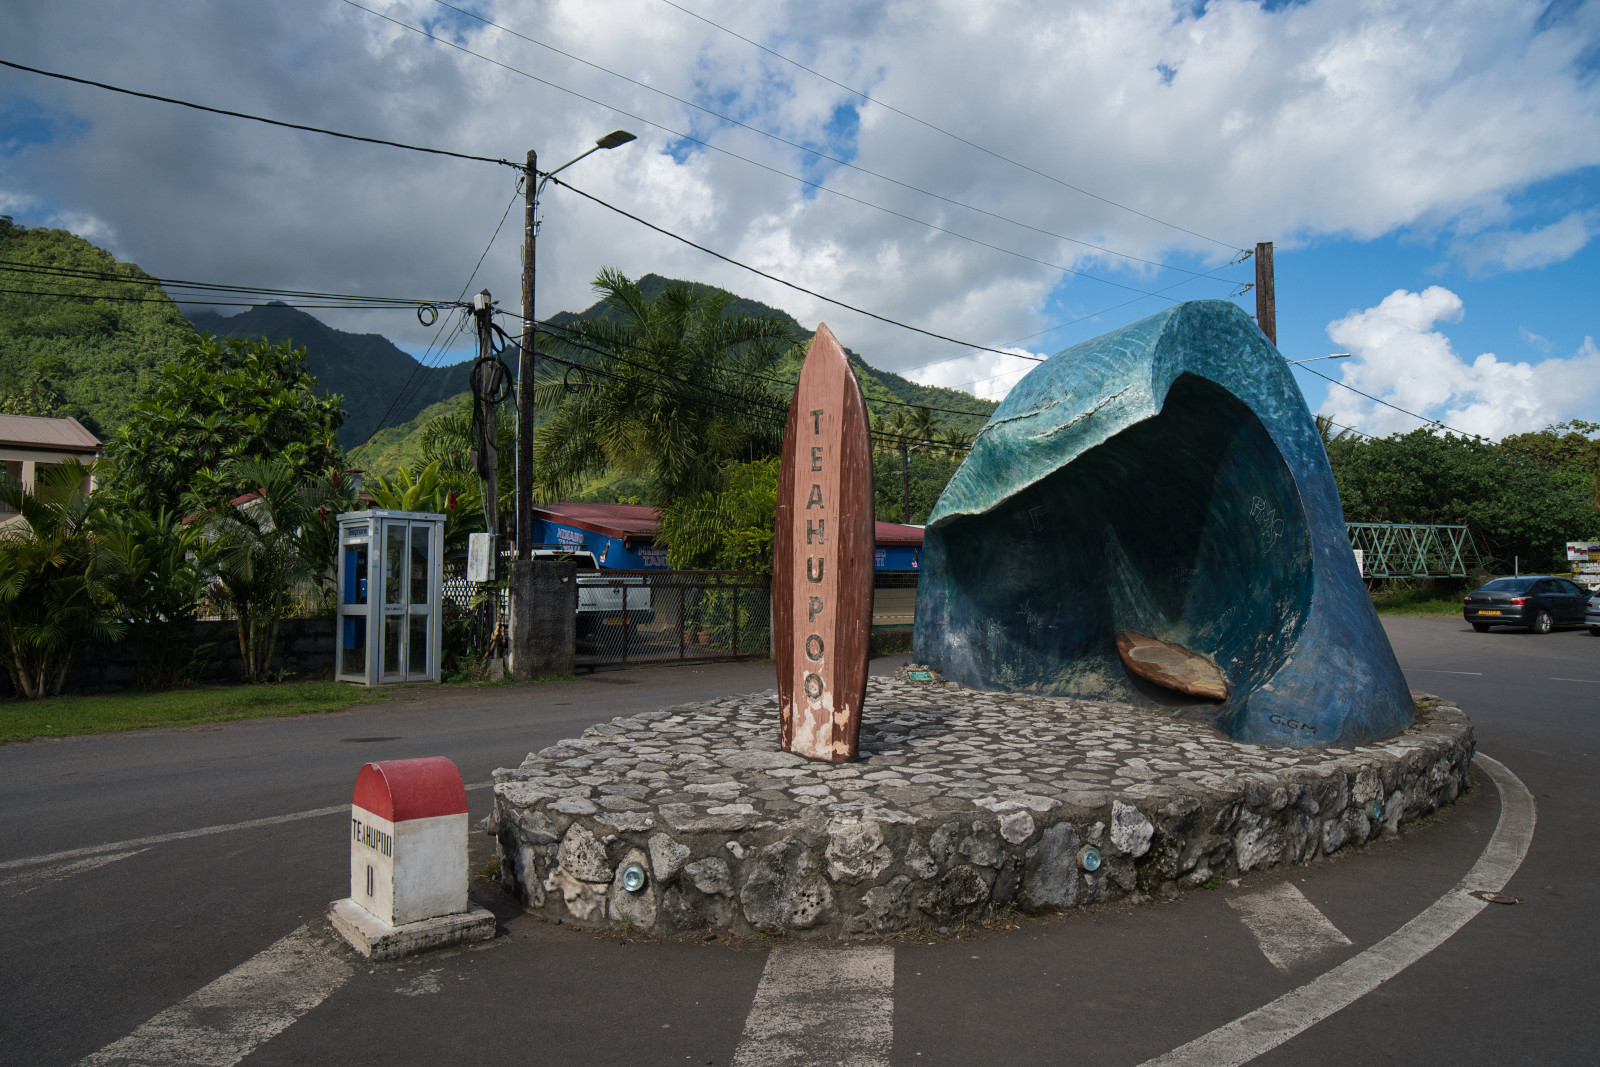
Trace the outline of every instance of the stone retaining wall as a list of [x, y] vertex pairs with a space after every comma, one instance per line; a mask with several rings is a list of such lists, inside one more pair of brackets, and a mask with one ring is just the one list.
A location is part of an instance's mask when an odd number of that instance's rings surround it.
[[[1453, 801], [1465, 787], [1475, 739], [1466, 714], [1420, 693], [1415, 725], [1397, 737], [1360, 749], [1294, 750], [1236, 744], [1205, 728], [1152, 712], [1102, 703], [963, 690], [950, 683], [898, 679], [871, 679], [863, 722], [859, 763], [839, 765], [805, 760], [779, 750], [774, 692], [682, 706], [612, 720], [497, 772], [492, 832], [496, 834], [503, 882], [538, 913], [588, 925], [621, 924], [663, 935], [706, 929], [745, 934], [768, 928], [819, 935], [861, 936], [981, 918], [1001, 905], [1053, 909], [1159, 894], [1358, 846]], [[631, 866], [644, 876], [642, 887], [625, 888]]]
[[[138, 642], [127, 639], [115, 643], [90, 643], [71, 665], [64, 688], [65, 693], [92, 693], [118, 690], [138, 684], [140, 648]], [[330, 617], [281, 620], [273, 669], [303, 675], [330, 674], [334, 663], [334, 620]], [[210, 620], [195, 623], [193, 643], [212, 642], [212, 648], [196, 681], [204, 683], [233, 682], [242, 679], [242, 658], [239, 651], [235, 622]], [[8, 676], [0, 671], [0, 697], [15, 694]]]

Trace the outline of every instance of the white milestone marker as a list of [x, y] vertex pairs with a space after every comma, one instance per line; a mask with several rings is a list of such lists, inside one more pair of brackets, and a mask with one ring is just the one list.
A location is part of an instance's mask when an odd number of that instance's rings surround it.
[[335, 903], [329, 919], [364, 956], [387, 958], [439, 945], [493, 937], [493, 914], [468, 903], [467, 841], [468, 821], [465, 790], [457, 767], [444, 756], [366, 764], [359, 772], [352, 801], [349, 829], [351, 886], [349, 899]]

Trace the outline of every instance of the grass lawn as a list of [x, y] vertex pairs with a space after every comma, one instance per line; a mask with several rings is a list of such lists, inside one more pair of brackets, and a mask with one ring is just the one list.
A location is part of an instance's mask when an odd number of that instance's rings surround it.
[[129, 730], [150, 727], [333, 711], [383, 698], [387, 694], [335, 681], [209, 687], [158, 692], [130, 691], [98, 695], [52, 697], [34, 701], [14, 700], [0, 703], [0, 742], [27, 740], [31, 738]]
[[1463, 608], [1462, 597], [1437, 598], [1413, 589], [1403, 589], [1392, 593], [1381, 593], [1373, 595], [1373, 603], [1379, 615], [1431, 616], [1461, 616]]

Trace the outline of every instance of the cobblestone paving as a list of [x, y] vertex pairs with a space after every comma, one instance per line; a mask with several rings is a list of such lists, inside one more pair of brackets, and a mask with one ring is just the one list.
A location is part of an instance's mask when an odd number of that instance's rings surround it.
[[[1214, 876], [1304, 860], [1369, 840], [1454, 799], [1464, 786], [1474, 738], [1466, 714], [1420, 693], [1414, 726], [1386, 742], [1354, 749], [1281, 749], [1234, 743], [1201, 726], [1156, 713], [1107, 703], [961, 690], [952, 683], [910, 682], [901, 677], [871, 679], [861, 733], [861, 761], [842, 765], [810, 761], [779, 750], [775, 691], [643, 713], [603, 723], [496, 773], [494, 830], [500, 842], [503, 879], [536, 910], [589, 923], [624, 922], [663, 933], [711, 927], [743, 932], [768, 926], [842, 934], [887, 933], [923, 922], [976, 917], [1000, 904], [1059, 907], [1199, 885]], [[642, 890], [621, 886], [629, 864], [646, 876]]]

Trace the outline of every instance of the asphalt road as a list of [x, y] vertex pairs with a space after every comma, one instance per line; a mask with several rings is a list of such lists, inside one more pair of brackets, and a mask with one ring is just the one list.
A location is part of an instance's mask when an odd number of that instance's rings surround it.
[[[325, 905], [349, 889], [343, 812], [39, 863], [14, 863], [45, 854], [347, 804], [355, 770], [368, 759], [445, 754], [471, 782], [601, 718], [772, 685], [769, 667], [708, 665], [596, 675], [560, 686], [420, 691], [413, 697], [341, 713], [0, 746], [0, 1063], [75, 1064], [230, 973], [305, 925], [320, 939]], [[1297, 988], [1383, 940], [1448, 892], [1480, 856], [1500, 817], [1500, 796], [1485, 777], [1482, 788], [1431, 825], [1353, 856], [1258, 876], [1168, 902], [1017, 921], [1013, 929], [884, 949], [842, 948], [882, 970], [882, 1027], [861, 1029], [858, 1043], [892, 1064], [1051, 1062], [1140, 1064]], [[1538, 803], [1538, 826], [1526, 859], [1508, 888], [1523, 904], [1490, 907], [1414, 966], [1255, 1061], [1265, 1063], [1595, 1063], [1600, 1057], [1595, 791], [1600, 702], [1600, 640], [1581, 632], [1476, 634], [1458, 620], [1392, 618], [1385, 623], [1413, 687], [1458, 699], [1475, 720], [1480, 748], [1524, 781]], [[502, 933], [485, 946], [351, 969], [330, 995], [275, 1034], [258, 1020], [245, 1027], [249, 1063], [668, 1063], [782, 1063], [774, 1048], [747, 1041], [784, 948], [691, 941], [660, 944], [594, 936], [527, 917], [481, 880], [473, 895], [500, 915]], [[1243, 919], [1264, 901], [1306, 913], [1324, 940], [1278, 943]], [[473, 821], [488, 813], [489, 792], [468, 792]], [[474, 869], [490, 856], [487, 837], [472, 835]], [[823, 987], [812, 994], [825, 1015], [841, 994]], [[195, 1051], [168, 1050], [146, 1062], [182, 1062]]]

